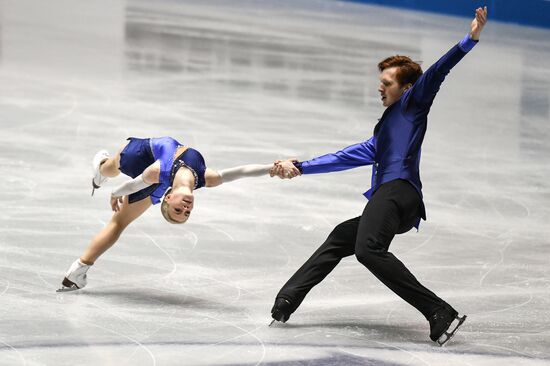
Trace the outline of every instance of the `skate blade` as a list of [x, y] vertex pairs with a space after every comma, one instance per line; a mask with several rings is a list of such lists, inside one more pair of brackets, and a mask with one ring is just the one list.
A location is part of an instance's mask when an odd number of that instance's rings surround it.
[[269, 324], [268, 326], [270, 327], [274, 324], [276, 320], [274, 318]]
[[443, 335], [441, 335], [437, 341], [437, 342], [441, 348], [442, 347], [448, 343], [454, 336], [458, 330], [461, 325], [463, 324], [467, 317], [465, 314], [464, 316], [460, 317], [457, 316], [453, 321], [449, 327], [452, 331], [447, 330]]
[[75, 286], [67, 287], [64, 286], [56, 290], [57, 293], [68, 292], [70, 292], [75, 291], [80, 289], [74, 285]]
[[91, 196], [95, 196], [94, 195], [95, 190], [100, 188], [100, 186], [95, 183], [93, 177], [92, 179], [92, 189]]
[[74, 291], [80, 289], [76, 284], [65, 277], [62, 282], [62, 287], [55, 291], [58, 292], [69, 292]]

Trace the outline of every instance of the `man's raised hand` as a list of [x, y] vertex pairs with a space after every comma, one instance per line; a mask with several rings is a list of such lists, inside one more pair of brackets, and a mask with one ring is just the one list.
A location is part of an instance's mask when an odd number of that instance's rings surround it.
[[480, 33], [487, 22], [487, 8], [486, 6], [482, 8], [481, 7], [476, 9], [475, 17], [471, 24], [471, 28], [470, 37], [473, 40], [479, 40]]

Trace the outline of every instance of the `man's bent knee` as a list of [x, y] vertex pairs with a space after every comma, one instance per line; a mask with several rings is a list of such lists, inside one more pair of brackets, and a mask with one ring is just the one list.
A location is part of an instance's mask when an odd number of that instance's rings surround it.
[[360, 243], [357, 241], [355, 248], [355, 255], [358, 261], [367, 267], [377, 262], [379, 258], [385, 254], [387, 250], [383, 244], [379, 242], [374, 238], [366, 238], [368, 239]]

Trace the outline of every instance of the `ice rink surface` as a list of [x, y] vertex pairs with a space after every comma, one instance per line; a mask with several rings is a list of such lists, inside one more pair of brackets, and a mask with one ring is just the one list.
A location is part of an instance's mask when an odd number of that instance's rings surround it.
[[188, 224], [179, 227], [165, 223], [156, 205], [136, 221], [89, 272], [89, 286], [77, 293], [56, 294], [65, 270], [83, 251], [92, 237], [110, 218], [109, 192], [125, 178], [115, 178], [90, 198], [90, 164], [93, 154], [103, 147], [114, 153], [129, 136], [145, 137], [171, 135], [201, 151], [212, 169], [251, 163], [269, 163], [278, 158], [295, 157], [304, 160], [368, 139], [383, 110], [377, 93], [377, 62], [389, 55], [407, 54], [427, 68], [468, 32], [470, 19], [329, 1], [310, 0], [252, 1], [136, 1], [0, 1], [0, 365], [550, 365], [550, 30], [489, 22], [479, 45], [450, 73], [434, 103], [423, 148], [422, 176], [428, 217], [419, 230], [396, 237], [390, 248], [422, 282], [469, 318], [450, 345], [439, 348], [428, 339], [429, 326], [423, 316], [387, 289], [352, 257], [346, 258], [307, 298], [288, 323], [269, 327], [270, 309], [277, 291], [338, 223], [360, 214], [366, 202], [362, 194], [370, 187], [370, 167], [332, 174], [303, 176], [289, 182], [263, 176], [196, 192], [196, 208]]

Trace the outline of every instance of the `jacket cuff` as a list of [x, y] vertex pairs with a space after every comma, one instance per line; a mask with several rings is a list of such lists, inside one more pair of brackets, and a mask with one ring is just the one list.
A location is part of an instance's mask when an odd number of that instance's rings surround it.
[[302, 164], [301, 162], [297, 161], [293, 161], [294, 166], [301, 172], [299, 173], [303, 173]]
[[478, 40], [472, 40], [470, 37], [470, 33], [466, 34], [464, 38], [460, 41], [458, 45], [461, 50], [467, 53], [468, 52], [480, 41]]

